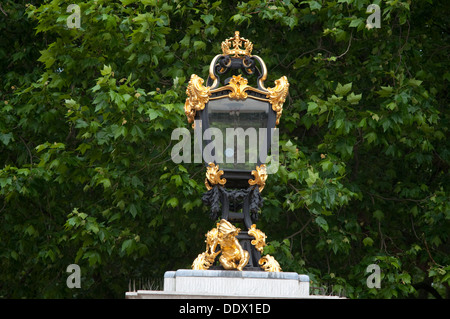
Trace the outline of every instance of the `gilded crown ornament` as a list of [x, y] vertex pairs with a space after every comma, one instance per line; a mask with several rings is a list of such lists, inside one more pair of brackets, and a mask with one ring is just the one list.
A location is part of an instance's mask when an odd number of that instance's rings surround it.
[[[253, 48], [253, 43], [248, 40], [242, 37], [240, 37], [240, 35], [239, 31], [235, 31], [235, 33], [234, 37], [229, 38], [222, 42], [221, 46], [223, 55], [232, 55], [233, 57], [250, 56]], [[242, 45], [244, 45], [243, 49]]]

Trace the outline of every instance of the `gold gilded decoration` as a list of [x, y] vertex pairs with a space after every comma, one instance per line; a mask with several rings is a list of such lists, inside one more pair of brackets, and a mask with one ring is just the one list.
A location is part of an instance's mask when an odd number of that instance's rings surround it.
[[251, 88], [251, 87], [247, 85], [248, 81], [248, 80], [244, 78], [240, 75], [236, 76], [233, 75], [229, 82], [229, 84], [225, 87], [223, 88], [229, 88], [231, 91], [228, 96], [231, 99], [238, 99], [236, 100], [246, 99], [248, 95], [245, 91], [247, 88]]
[[224, 174], [223, 170], [219, 170], [219, 166], [214, 164], [215, 163], [210, 162], [208, 165], [206, 174], [205, 185], [208, 190], [212, 189], [213, 186], [218, 184], [222, 186], [226, 184], [226, 179], [220, 177]]
[[249, 179], [248, 182], [251, 186], [253, 185], [257, 185], [259, 186], [259, 190], [261, 193], [264, 188], [267, 177], [266, 165], [264, 164], [263, 164], [259, 166], [256, 166], [256, 170], [252, 170], [251, 174], [254, 176], [254, 179]]
[[265, 240], [267, 237], [261, 230], [257, 229], [255, 224], [253, 224], [249, 230], [248, 233], [249, 235], [254, 237], [255, 239], [251, 241], [251, 244], [254, 245], [257, 250], [262, 253], [263, 251], [264, 246], [266, 245]]
[[[239, 31], [235, 31], [235, 36], [225, 40], [221, 43], [222, 51], [223, 55], [233, 55], [233, 57], [250, 56], [253, 48], [253, 43], [248, 40], [244, 38], [240, 37]], [[244, 45], [243, 49], [242, 45]]]
[[228, 270], [231, 269], [236, 269], [242, 271], [247, 264], [249, 260], [249, 253], [241, 247], [240, 243], [236, 238], [240, 231], [240, 229], [235, 227], [229, 222], [223, 219], [222, 219], [218, 227], [219, 237], [218, 243], [220, 244], [222, 253], [219, 261], [224, 268]]
[[228, 84], [219, 88], [210, 90], [210, 94], [222, 91], [232, 91], [227, 95], [221, 95], [209, 98], [211, 100], [220, 99], [228, 97], [228, 98], [238, 100], [244, 100], [248, 98], [251, 98], [267, 102], [271, 101], [267, 98], [257, 97], [252, 95], [248, 95], [247, 91], [252, 91], [265, 96], [269, 93], [269, 92], [258, 89], [252, 87], [247, 84], [248, 80], [240, 75], [233, 75]]
[[[221, 91], [227, 90], [232, 91], [227, 95], [221, 95], [213, 97], [211, 99], [218, 99], [228, 97], [231, 99], [244, 100], [249, 97], [258, 100], [267, 101], [271, 104], [273, 112], [276, 112], [276, 125], [278, 125], [283, 111], [283, 105], [287, 96], [289, 88], [288, 78], [284, 76], [275, 81], [275, 86], [272, 88], [265, 88], [264, 83], [267, 77], [267, 68], [263, 60], [257, 55], [251, 56], [253, 45], [250, 41], [239, 36], [239, 31], [235, 31], [235, 36], [228, 39], [222, 42], [222, 49], [223, 55], [232, 55], [235, 57], [250, 56], [255, 59], [261, 64], [262, 70], [262, 75], [258, 80], [259, 89], [249, 86], [247, 80], [240, 75], [233, 76], [228, 84], [222, 87], [217, 87], [218, 80], [214, 73], [217, 61], [222, 55], [216, 55], [211, 62], [209, 70], [209, 75], [213, 82], [211, 86], [203, 86], [204, 80], [196, 75], [192, 74], [186, 90], [187, 97], [185, 104], [185, 112], [188, 119], [188, 123], [193, 123], [197, 111], [201, 111], [205, 108], [205, 104], [210, 100], [211, 94]], [[262, 95], [266, 97], [252, 95], [248, 95], [246, 91], [251, 91]]]
[[276, 121], [276, 125], [278, 125], [282, 112], [284, 103], [287, 96], [289, 87], [289, 83], [286, 76], [284, 76], [279, 79], [275, 81], [275, 88], [266, 88], [270, 93], [266, 95], [269, 99], [272, 106], [273, 111], [277, 112]]
[[[266, 245], [265, 241], [267, 237], [261, 230], [257, 229], [255, 224], [253, 224], [248, 232], [249, 235], [254, 237], [255, 239], [251, 241], [251, 244], [254, 245], [257, 250], [262, 253]], [[258, 262], [259, 264], [264, 271], [271, 272], [280, 272], [281, 268], [279, 264], [273, 256], [269, 255], [264, 255]]]
[[[186, 90], [187, 97], [185, 103], [184, 109], [186, 115], [188, 119], [188, 123], [193, 123], [195, 115], [197, 111], [201, 111], [205, 108], [205, 104], [209, 101], [210, 92], [210, 88], [203, 86], [204, 80], [198, 76], [194, 74], [192, 74]], [[194, 123], [192, 126], [194, 127]]]
[[[222, 219], [217, 225], [217, 227], [208, 232], [206, 236], [207, 237], [206, 242], [207, 244], [206, 251], [198, 256], [192, 265], [192, 269], [202, 270], [206, 270], [213, 264], [216, 257], [220, 252], [221, 254], [219, 260], [220, 264], [227, 270], [235, 269], [242, 271], [249, 261], [249, 253], [243, 249], [236, 237], [241, 230], [224, 219]], [[216, 251], [216, 250], [219, 245], [220, 249]]]
[[216, 88], [216, 87], [218, 84], [218, 79], [214, 73], [214, 69], [216, 65], [217, 60], [221, 57], [220, 53], [213, 58], [213, 59], [210, 64], [209, 71], [209, 76], [212, 81], [213, 79], [213, 82], [211, 86], [211, 88]]
[[258, 262], [261, 267], [264, 271], [271, 272], [281, 272], [281, 268], [279, 264], [276, 260], [275, 258], [270, 255], [265, 255]]
[[267, 78], [267, 68], [263, 60], [263, 59], [256, 55], [253, 55], [252, 58], [253, 58], [259, 62], [262, 69], [261, 71], [262, 75], [258, 80], [258, 84], [260, 88], [261, 88], [265, 91], [267, 91], [267, 89], [265, 87], [264, 82]]
[[[192, 264], [191, 268], [195, 270], [207, 270], [213, 265], [217, 256], [221, 254], [219, 261], [223, 268], [229, 270], [235, 269], [242, 271], [249, 261], [249, 253], [243, 249], [236, 237], [239, 233], [240, 229], [231, 224], [228, 220], [222, 219], [215, 227], [206, 234], [206, 249], [204, 253], [199, 254]], [[249, 235], [256, 238], [250, 242], [258, 251], [262, 253], [265, 246], [266, 235], [253, 224], [248, 231]], [[281, 268], [279, 264], [273, 256], [269, 255], [264, 255], [258, 262], [261, 268], [267, 272], [280, 272]]]
[[221, 251], [216, 252], [217, 245], [218, 229], [216, 228], [211, 229], [206, 235], [206, 251], [199, 255], [194, 261], [192, 265], [192, 269], [197, 270], [206, 270], [213, 264], [216, 257]]

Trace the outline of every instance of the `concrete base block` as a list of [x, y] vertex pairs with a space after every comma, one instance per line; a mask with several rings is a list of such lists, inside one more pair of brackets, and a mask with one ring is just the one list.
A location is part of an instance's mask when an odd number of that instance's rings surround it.
[[126, 298], [131, 299], [145, 299], [149, 298], [153, 299], [170, 298], [184, 299], [189, 298], [289, 298], [327, 298], [327, 296], [310, 296], [309, 291], [309, 276], [290, 272], [237, 271], [225, 270], [195, 270], [182, 269], [175, 271], [169, 271], [164, 274], [164, 291], [151, 291], [139, 290], [136, 292], [126, 292]]

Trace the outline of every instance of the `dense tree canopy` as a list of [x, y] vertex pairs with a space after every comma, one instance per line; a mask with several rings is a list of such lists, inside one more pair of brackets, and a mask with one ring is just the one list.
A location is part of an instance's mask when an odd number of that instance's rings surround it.
[[[189, 128], [183, 109], [187, 80], [194, 73], [206, 79], [210, 60], [220, 52], [220, 43], [237, 30], [254, 44], [253, 53], [263, 57], [269, 71], [268, 86], [285, 74], [291, 85], [280, 123], [281, 166], [277, 174], [270, 175], [262, 195], [265, 199], [258, 225], [268, 236], [267, 252], [275, 256], [284, 270], [310, 275], [315, 293], [343, 295], [351, 298], [448, 297], [450, 293], [450, 188], [448, 171], [450, 162], [448, 91], [450, 80], [448, 6], [444, 1], [393, 0], [227, 1], [90, 0], [8, 1], [2, 1], [0, 11], [0, 297], [13, 298], [123, 297], [131, 278], [162, 278], [165, 271], [188, 267], [204, 247], [204, 234], [215, 225], [201, 201], [205, 168], [200, 164], [175, 164], [171, 159], [171, 130], [180, 127]], [[381, 269], [381, 289], [366, 287], [366, 266], [377, 262]], [[75, 263], [81, 266], [81, 289], [68, 289], [66, 266]], [[382, 8], [380, 28], [366, 27], [367, 7], [374, 2]], [[81, 28], [69, 28], [67, 7], [74, 2], [80, 6]]]

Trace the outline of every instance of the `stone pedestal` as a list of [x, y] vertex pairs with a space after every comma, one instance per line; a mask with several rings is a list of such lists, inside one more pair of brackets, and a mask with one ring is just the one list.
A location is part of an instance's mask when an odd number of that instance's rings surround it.
[[309, 291], [309, 276], [290, 272], [237, 271], [223, 270], [193, 270], [182, 269], [175, 271], [169, 271], [164, 274], [164, 291], [151, 291], [139, 290], [136, 292], [126, 292], [126, 299], [133, 299], [188, 298], [310, 298]]

